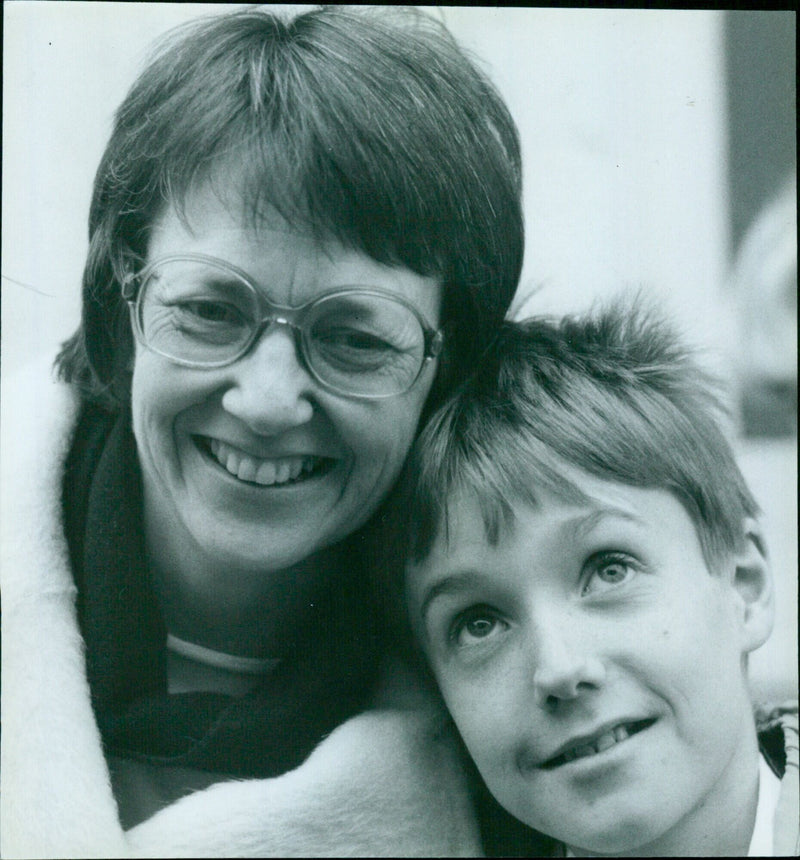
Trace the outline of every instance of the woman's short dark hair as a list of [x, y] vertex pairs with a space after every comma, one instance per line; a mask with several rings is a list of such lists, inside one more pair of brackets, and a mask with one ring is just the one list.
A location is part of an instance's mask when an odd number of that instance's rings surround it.
[[89, 220], [89, 252], [83, 278], [83, 316], [78, 330], [64, 345], [56, 363], [61, 377], [80, 386], [86, 398], [116, 409], [128, 396], [133, 341], [120, 284], [144, 264], [150, 227], [168, 201], [180, 209], [188, 191], [226, 165], [237, 164], [244, 213], [255, 220], [270, 208], [296, 227], [338, 241], [381, 262], [442, 279], [447, 352], [431, 404], [446, 393], [453, 368], [460, 376], [471, 368], [504, 317], [518, 281], [523, 252], [520, 149], [516, 127], [495, 87], [437, 20], [415, 9], [325, 6], [292, 18], [257, 7], [189, 23], [170, 34], [118, 109], [113, 131], [96, 176]]

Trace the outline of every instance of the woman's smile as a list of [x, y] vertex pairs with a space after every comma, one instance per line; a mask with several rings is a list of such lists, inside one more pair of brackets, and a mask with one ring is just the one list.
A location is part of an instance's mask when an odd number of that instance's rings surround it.
[[201, 453], [214, 460], [229, 474], [239, 481], [264, 487], [285, 487], [316, 478], [328, 472], [336, 462], [335, 458], [312, 455], [287, 455], [276, 457], [260, 457], [217, 439], [197, 435], [194, 440]]

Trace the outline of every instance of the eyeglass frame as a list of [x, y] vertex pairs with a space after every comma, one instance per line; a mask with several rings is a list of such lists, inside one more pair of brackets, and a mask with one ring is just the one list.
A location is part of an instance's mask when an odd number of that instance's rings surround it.
[[[270, 301], [246, 272], [220, 258], [200, 253], [187, 253], [162, 256], [145, 265], [139, 273], [129, 272], [121, 283], [121, 295], [129, 306], [134, 332], [139, 342], [146, 348], [180, 366], [211, 370], [230, 366], [247, 355], [269, 326], [274, 324], [286, 326], [293, 331], [296, 353], [303, 367], [319, 385], [335, 394], [355, 399], [374, 400], [385, 399], [407, 393], [418, 381], [427, 365], [441, 354], [444, 343], [444, 331], [430, 325], [419, 310], [405, 298], [374, 287], [341, 286], [322, 294], [299, 306], [283, 305]], [[323, 379], [306, 356], [305, 333], [301, 319], [316, 303], [345, 295], [376, 296], [396, 303], [406, 308], [417, 320], [423, 333], [424, 345], [423, 359], [416, 374], [404, 389], [386, 394], [354, 393], [340, 388]], [[218, 362], [207, 363], [177, 358], [153, 347], [147, 340], [141, 325], [139, 309], [143, 292], [141, 288], [155, 269], [161, 265], [178, 261], [191, 261], [205, 263], [236, 275], [254, 295], [262, 315], [254, 326], [252, 334], [243, 347], [234, 357]], [[271, 309], [271, 314], [263, 315], [264, 309]]]

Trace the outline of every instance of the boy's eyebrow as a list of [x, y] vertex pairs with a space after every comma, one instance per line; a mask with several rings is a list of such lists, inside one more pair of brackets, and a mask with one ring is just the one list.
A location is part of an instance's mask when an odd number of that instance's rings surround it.
[[[602, 520], [616, 518], [639, 524], [643, 521], [635, 512], [616, 505], [602, 504], [587, 513], [583, 513], [566, 521], [562, 526], [566, 535], [575, 540], [587, 536]], [[477, 570], [466, 568], [448, 573], [426, 589], [418, 611], [424, 621], [430, 605], [437, 597], [458, 592], [482, 584], [486, 580]]]
[[430, 605], [437, 597], [458, 592], [476, 585], [482, 581], [481, 575], [474, 570], [462, 570], [449, 573], [425, 590], [419, 611], [424, 621]]
[[566, 524], [573, 532], [576, 537], [581, 537], [589, 534], [602, 520], [617, 518], [640, 524], [642, 519], [634, 512], [615, 505], [603, 505], [597, 507], [588, 513], [575, 518]]

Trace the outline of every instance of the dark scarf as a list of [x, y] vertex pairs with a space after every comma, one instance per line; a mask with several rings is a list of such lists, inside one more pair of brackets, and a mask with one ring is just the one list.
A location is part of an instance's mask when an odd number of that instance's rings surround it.
[[93, 407], [84, 407], [65, 473], [64, 500], [65, 521], [74, 574], [79, 591], [78, 608], [94, 709], [107, 752], [150, 762], [191, 767], [242, 777], [271, 777], [297, 767], [327, 733], [365, 707], [381, 654], [368, 600], [367, 579], [356, 558], [315, 604], [316, 617], [307, 638], [257, 688], [242, 698], [207, 692], [168, 694], [166, 674], [166, 631], [145, 563], [140, 474], [129, 414], [113, 416]]

